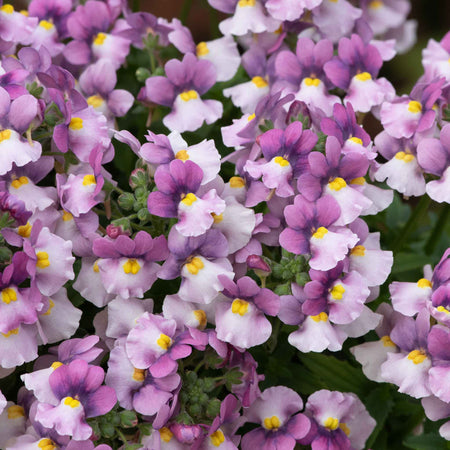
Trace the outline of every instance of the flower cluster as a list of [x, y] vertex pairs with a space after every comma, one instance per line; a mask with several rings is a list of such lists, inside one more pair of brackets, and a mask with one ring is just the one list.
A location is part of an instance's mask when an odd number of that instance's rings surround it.
[[[416, 283], [394, 282], [389, 285], [393, 310], [380, 294], [393, 266], [394, 254], [387, 247], [376, 221], [394, 204], [394, 190], [406, 197], [428, 195], [435, 203], [450, 203], [450, 69], [450, 32], [439, 43], [431, 40], [423, 54], [424, 73], [409, 95], [399, 96], [390, 82], [379, 74], [384, 62], [413, 46], [416, 23], [408, 19], [409, 0], [207, 0], [211, 7], [228, 15], [218, 26], [223, 37], [196, 44], [190, 30], [177, 19], [168, 21], [148, 13], [133, 12], [124, 0], [31, 0], [28, 10], [16, 11], [11, 3], [0, 5], [0, 372], [0, 445], [7, 450], [46, 449], [238, 449], [293, 449], [297, 444], [315, 449], [362, 450], [377, 425], [356, 388], [343, 392], [331, 384], [289, 385], [277, 369], [286, 362], [300, 373], [308, 365], [299, 363], [308, 352], [339, 352], [374, 330], [381, 338], [351, 347], [367, 378], [399, 385], [399, 390], [421, 400], [430, 420], [450, 417], [448, 376], [450, 328], [450, 251]], [[382, 131], [372, 137], [364, 123], [365, 116], [377, 121]], [[445, 423], [440, 434], [450, 440], [450, 428]]]

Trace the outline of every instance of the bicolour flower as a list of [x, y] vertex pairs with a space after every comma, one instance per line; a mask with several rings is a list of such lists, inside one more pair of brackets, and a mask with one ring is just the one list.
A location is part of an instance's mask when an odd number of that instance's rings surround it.
[[248, 277], [239, 278], [235, 283], [225, 276], [219, 276], [220, 281], [224, 287], [222, 293], [224, 298], [216, 304], [215, 320], [216, 324], [216, 330], [218, 339], [228, 342], [237, 347], [246, 349], [263, 343], [270, 337], [272, 330], [271, 324], [264, 314], [272, 316], [276, 315], [279, 310], [279, 297], [270, 290], [266, 288], [260, 288], [255, 281]]
[[284, 213], [288, 227], [281, 232], [279, 240], [282, 247], [295, 254], [311, 254], [312, 258], [309, 261], [310, 267], [316, 270], [330, 270], [340, 261], [344, 259], [348, 252], [358, 242], [358, 237], [347, 228], [334, 226], [340, 215], [340, 209], [336, 200], [329, 195], [319, 198], [315, 203], [307, 201], [303, 196], [299, 195], [294, 198], [294, 204], [286, 207]]
[[169, 256], [158, 273], [158, 277], [164, 279], [173, 279], [181, 275], [182, 281], [178, 294], [182, 299], [187, 301], [206, 304], [210, 303], [224, 287], [218, 277], [222, 274], [233, 280], [234, 276], [233, 268], [227, 257], [228, 253], [228, 244], [224, 235], [217, 229], [208, 230], [205, 234], [195, 237], [186, 237], [182, 235], [173, 227], [169, 234], [168, 240]]
[[406, 0], [387, 0], [379, 1], [365, 0], [360, 4], [363, 11], [362, 19], [365, 19], [375, 35], [381, 35], [385, 33], [390, 29], [396, 29], [405, 23], [411, 8], [411, 4]]
[[249, 32], [258, 33], [262, 33], [266, 31], [273, 32], [280, 26], [280, 22], [267, 15], [265, 9], [263, 2], [259, 0], [208, 0], [213, 7], [229, 14], [233, 14], [233, 16], [224, 20], [219, 24], [219, 28], [223, 35], [231, 35], [242, 36]]
[[385, 381], [396, 384], [399, 388], [399, 392], [406, 393], [411, 396], [417, 398], [427, 397], [432, 393], [430, 389], [429, 378], [429, 370], [432, 366], [432, 362], [428, 349], [428, 337], [430, 330], [430, 318], [429, 314], [426, 310], [422, 310], [415, 319], [403, 316], [397, 321], [390, 334], [390, 338], [399, 350], [397, 353], [388, 353], [387, 360], [381, 366], [381, 376]]
[[432, 80], [437, 77], [445, 77], [448, 83], [450, 79], [450, 68], [447, 60], [450, 58], [450, 32], [448, 32], [439, 43], [432, 39], [430, 39], [427, 46], [422, 53], [423, 56], [422, 61], [425, 71], [425, 75], [427, 79]]
[[146, 231], [139, 231], [133, 239], [125, 235], [120, 235], [114, 240], [107, 238], [97, 238], [93, 244], [93, 252], [100, 259], [93, 265], [94, 272], [96, 264], [100, 272], [100, 276], [107, 293], [118, 294], [124, 298], [135, 297], [142, 298], [144, 294], [153, 284], [157, 278], [157, 273], [160, 267], [155, 261], [164, 260], [168, 254], [166, 237], [162, 236], [152, 238]]
[[187, 330], [181, 333], [177, 332], [177, 325], [175, 320], [165, 319], [164, 317], [146, 312], [142, 316], [137, 319], [135, 327], [131, 330], [126, 339], [125, 349], [128, 357], [135, 368], [144, 370], [148, 369], [153, 377], [160, 378], [175, 373], [178, 367], [177, 360], [189, 356], [192, 351], [191, 345], [204, 349], [207, 342], [207, 336], [198, 330], [192, 329]]
[[343, 154], [341, 146], [337, 138], [329, 136], [326, 142], [326, 151], [325, 155], [319, 152], [311, 152], [308, 156], [309, 169], [299, 177], [297, 185], [300, 193], [308, 200], [313, 201], [323, 195], [330, 195], [336, 200], [340, 208], [340, 217], [336, 220], [335, 225], [345, 225], [350, 223], [372, 206], [372, 201], [365, 196], [357, 189], [353, 188], [353, 184], [358, 185], [359, 180], [366, 175], [369, 164], [368, 157], [358, 152], [350, 152]]
[[339, 97], [328, 94], [328, 90], [332, 86], [324, 71], [324, 64], [333, 58], [333, 45], [331, 41], [323, 39], [315, 44], [311, 39], [302, 37], [298, 39], [295, 54], [289, 51], [283, 50], [277, 56], [275, 63], [276, 80], [274, 84], [274, 90], [283, 89], [283, 92], [290, 92], [295, 94], [295, 99], [304, 102], [311, 111], [320, 116], [332, 116], [333, 105], [340, 102]]
[[355, 394], [327, 390], [323, 389], [310, 395], [305, 407], [305, 414], [311, 418], [311, 431], [305, 439], [299, 442], [311, 445], [312, 450], [349, 450], [353, 449], [358, 450], [363, 450], [366, 441], [375, 427], [376, 422], [369, 414], [363, 404]]
[[430, 130], [435, 123], [436, 111], [433, 109], [442, 92], [442, 87], [445, 82], [445, 78], [441, 78], [428, 83], [418, 83], [409, 96], [404, 95], [391, 101], [385, 101], [380, 110], [381, 122], [386, 132], [391, 136], [395, 138], [410, 138], [416, 133], [423, 133]]
[[265, 5], [267, 9], [271, 16], [278, 20], [285, 21], [293, 21], [299, 19], [303, 14], [305, 10], [311, 10], [320, 4], [323, 0], [268, 0]]
[[102, 368], [90, 365], [85, 360], [77, 359], [66, 365], [62, 365], [52, 372], [49, 378], [50, 386], [55, 397], [55, 401], [51, 403], [38, 403], [35, 419], [46, 428], [52, 428], [61, 435], [70, 435], [76, 440], [84, 440], [89, 439], [92, 433], [92, 429], [86, 422], [87, 418], [103, 415], [110, 411], [117, 401], [114, 389], [107, 386], [101, 386], [104, 378], [104, 372]]
[[207, 92], [216, 82], [216, 72], [212, 63], [205, 60], [199, 60], [191, 53], [187, 53], [181, 61], [174, 59], [167, 62], [164, 68], [167, 77], [157, 76], [147, 78], [145, 86], [141, 90], [138, 96], [138, 100], [155, 103], [173, 108], [171, 112], [163, 118], [163, 123], [172, 131], [194, 131], [201, 127], [205, 120], [208, 125], [222, 117], [223, 105], [217, 100], [202, 100], [201, 96]]
[[347, 91], [347, 95], [344, 99], [345, 103], [350, 102], [356, 111], [365, 112], [370, 111], [373, 107], [378, 106], [384, 101], [390, 101], [394, 99], [395, 91], [390, 82], [385, 78], [378, 78], [378, 74], [382, 64], [382, 59], [380, 54], [376, 47], [370, 44], [365, 44], [359, 35], [353, 34], [350, 39], [344, 37], [339, 41], [338, 56], [325, 63], [324, 70], [327, 76], [333, 83], [336, 86]]
[[243, 169], [253, 178], [256, 179], [262, 177], [262, 181], [267, 190], [264, 197], [267, 197], [270, 189], [274, 189], [277, 196], [282, 197], [288, 197], [294, 194], [294, 190], [291, 184], [292, 179], [298, 178], [302, 172], [304, 172], [307, 166], [307, 159], [308, 155], [317, 142], [317, 135], [310, 130], [303, 130], [301, 122], [292, 122], [285, 130], [277, 129], [269, 130], [259, 137], [259, 142], [264, 158], [260, 160], [254, 161], [248, 160]]
[[177, 159], [184, 161], [191, 161], [199, 166], [203, 172], [202, 184], [205, 184], [213, 180], [219, 172], [220, 168], [220, 156], [213, 140], [204, 140], [198, 144], [188, 145], [179, 132], [175, 131], [171, 133], [167, 136], [163, 134], [158, 134], [148, 131], [146, 138], [148, 142], [143, 144], [137, 153], [146, 161], [155, 165], [160, 165], [169, 164], [172, 160]]
[[450, 124], [446, 124], [440, 131], [440, 139], [430, 138], [421, 139], [417, 147], [417, 160], [421, 168], [426, 172], [440, 177], [440, 179], [429, 181], [426, 186], [426, 192], [432, 199], [440, 203], [450, 203]]
[[244, 416], [247, 421], [260, 424], [261, 426], [244, 435], [242, 439], [242, 450], [248, 450], [260, 447], [265, 448], [282, 449], [291, 450], [295, 447], [297, 440], [304, 438], [310, 430], [311, 424], [309, 419], [303, 414], [298, 412], [303, 408], [303, 403], [299, 395], [291, 389], [284, 386], [274, 386], [263, 391], [261, 395], [245, 412]]
[[188, 160], [184, 161], [175, 158], [167, 165], [159, 166], [155, 174], [155, 183], [159, 190], [149, 194], [147, 203], [150, 213], [162, 217], [178, 217], [179, 221], [174, 227], [185, 236], [199, 236], [209, 229], [214, 224], [214, 215], [219, 215], [225, 211], [225, 203], [217, 194], [215, 188], [202, 193], [201, 188], [203, 172], [198, 165]]

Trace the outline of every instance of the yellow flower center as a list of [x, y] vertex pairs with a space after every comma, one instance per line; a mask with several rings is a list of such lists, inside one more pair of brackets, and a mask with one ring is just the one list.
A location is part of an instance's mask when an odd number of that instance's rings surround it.
[[231, 309], [232, 313], [237, 314], [241, 315], [239, 316], [244, 316], [248, 311], [249, 304], [247, 301], [237, 298], [232, 302]]
[[408, 105], [408, 111], [415, 114], [420, 113], [422, 110], [422, 106], [420, 102], [416, 101], [410, 101]]
[[238, 5], [240, 7], [251, 7], [255, 6], [256, 2], [256, 0], [239, 0]]
[[72, 130], [79, 130], [83, 128], [83, 119], [79, 117], [73, 117], [70, 122], [69, 127]]
[[83, 186], [87, 186], [94, 185], [96, 184], [96, 180], [94, 175], [92, 174], [88, 174], [83, 177]]
[[168, 336], [164, 334], [160, 334], [159, 339], [158, 337], [157, 342], [158, 346], [165, 350], [166, 350], [171, 346], [172, 342], [171, 338]]
[[143, 382], [145, 379], [145, 371], [144, 369], [140, 369], [134, 368], [132, 379], [139, 382]]
[[449, 310], [442, 306], [438, 306], [436, 309], [438, 310], [436, 311], [443, 312], [446, 314], [449, 314], [450, 312]]
[[359, 81], [360, 81], [364, 82], [372, 79], [371, 74], [367, 72], [363, 72], [356, 75], [355, 74], [355, 78]]
[[329, 417], [325, 420], [324, 425], [324, 427], [332, 431], [336, 430], [339, 426], [339, 421], [337, 418]]
[[258, 88], [263, 88], [267, 86], [268, 86], [268, 82], [262, 77], [260, 76], [256, 76], [251, 79], [252, 83]]
[[43, 28], [48, 31], [54, 28], [54, 25], [50, 22], [46, 20], [41, 20], [39, 24], [39, 26]]
[[66, 211], [64, 211], [62, 217], [63, 221], [69, 221], [73, 219], [73, 215], [70, 213]]
[[264, 419], [263, 424], [266, 429], [271, 430], [276, 430], [280, 427], [281, 423], [280, 419], [276, 416], [271, 416], [273, 417], [268, 417]]
[[189, 272], [193, 275], [194, 275], [198, 274], [199, 270], [200, 270], [204, 268], [204, 264], [200, 258], [196, 257], [193, 257], [187, 264], [186, 262], [186, 267]]
[[344, 423], [340, 423], [339, 426], [346, 435], [349, 436], [350, 432], [350, 428]]
[[254, 119], [256, 115], [255, 114], [254, 112], [253, 114], [249, 115], [247, 119], [248, 123], [249, 122]]
[[38, 443], [38, 448], [42, 450], [54, 450], [57, 448], [55, 444], [51, 439], [47, 438], [42, 438]]
[[56, 362], [52, 363], [51, 367], [54, 371], [55, 370], [63, 365], [63, 363], [58, 361], [54, 361]]
[[361, 145], [363, 145], [363, 141], [360, 138], [356, 137], [351, 137], [347, 140], [353, 141], [351, 142]]
[[7, 14], [12, 14], [14, 11], [14, 7], [10, 4], [4, 4], [0, 9], [1, 11]]
[[323, 312], [322, 312], [317, 315], [311, 316], [310, 316], [313, 321], [317, 322], [317, 323], [321, 321], [325, 322], [328, 320], [328, 316], [327, 313]]
[[136, 275], [139, 271], [141, 267], [137, 260], [135, 259], [128, 259], [123, 265], [123, 270], [125, 274], [129, 274]]
[[419, 280], [418, 279], [417, 286], [420, 288], [431, 288], [432, 286], [432, 282], [427, 279], [423, 278]]
[[320, 85], [320, 80], [317, 78], [312, 78], [308, 77], [304, 79], [305, 84], [308, 86], [314, 86], [316, 87]]
[[2, 141], [9, 140], [11, 136], [11, 130], [7, 129], [0, 131], [0, 144]]
[[7, 304], [9, 304], [13, 301], [17, 301], [17, 295], [16, 291], [12, 288], [5, 288], [7, 289], [3, 289], [1, 293], [2, 301]]
[[184, 101], [186, 102], [198, 98], [198, 95], [196, 91], [194, 90], [188, 90], [190, 91], [186, 91], [180, 94], [180, 98]]
[[175, 158], [180, 160], [185, 161], [189, 159], [189, 156], [187, 150], [184, 149], [179, 151], [175, 154]]
[[25, 415], [24, 408], [18, 405], [11, 405], [7, 410], [7, 415], [8, 419], [14, 419], [18, 418], [26, 416]]
[[396, 344], [391, 340], [390, 336], [386, 335], [384, 336], [383, 336], [379, 339], [383, 342], [383, 346], [388, 347], [396, 347]]
[[220, 214], [211, 213], [212, 216], [214, 221], [214, 224], [217, 224], [223, 221], [223, 215], [222, 213]]
[[328, 232], [328, 230], [324, 227], [319, 227], [314, 233], [312, 236], [314, 238], [318, 239], [322, 239]]
[[365, 254], [365, 247], [362, 245], [356, 245], [351, 251], [351, 255], [356, 256], [364, 256]]
[[274, 158], [274, 162], [282, 167], [290, 166], [289, 165], [289, 161], [284, 158], [280, 156], [278, 156]]
[[166, 427], [162, 427], [159, 431], [161, 440], [165, 442], [166, 443], [170, 442], [173, 436], [173, 434], [170, 430], [170, 429]]
[[362, 185], [366, 184], [364, 183], [366, 182], [364, 177], [359, 177], [352, 179], [350, 182], [350, 184]]
[[102, 106], [103, 102], [104, 102], [102, 97], [99, 95], [91, 95], [87, 100], [88, 105], [92, 106], [95, 108]]
[[206, 327], [207, 321], [207, 317], [205, 311], [200, 309], [201, 310], [194, 310], [193, 313], [199, 324], [197, 328], [201, 329], [202, 330]]
[[191, 206], [193, 203], [197, 201], [197, 197], [193, 193], [189, 193], [185, 195], [185, 197], [180, 202], [187, 206]]
[[210, 435], [211, 442], [214, 446], [218, 447], [225, 441], [225, 437], [222, 431], [220, 430], [218, 430], [216, 431]]
[[412, 351], [408, 354], [408, 359], [413, 361], [414, 364], [419, 364], [423, 362], [427, 357], [426, 353], [422, 350], [421, 349], [417, 349]]
[[47, 252], [43, 251], [40, 251], [36, 253], [37, 260], [36, 265], [36, 266], [41, 269], [48, 268], [46, 267], [50, 266], [49, 256]]
[[80, 401], [77, 399], [70, 397], [66, 397], [64, 400], [64, 404], [71, 407], [72, 408], [77, 408], [79, 405], [80, 407]]
[[96, 45], [99, 46], [104, 44], [105, 39], [106, 41], [107, 36], [105, 33], [99, 32], [101, 33], [98, 33], [93, 42], [95, 46]]
[[331, 289], [330, 293], [331, 297], [335, 300], [342, 300], [343, 296], [344, 292], [345, 294], [345, 289], [342, 284], [337, 284]]
[[341, 189], [346, 187], [347, 185], [346, 181], [342, 178], [340, 177], [338, 177], [329, 183], [328, 184], [328, 185], [331, 190], [338, 191]]
[[205, 56], [206, 55], [210, 52], [206, 43], [207, 42], [200, 42], [196, 47], [196, 51], [197, 57]]
[[245, 180], [242, 178], [238, 176], [233, 176], [235, 177], [231, 177], [229, 181], [231, 189], [232, 188], [241, 188], [245, 186]]
[[374, 0], [369, 3], [369, 8], [372, 9], [378, 9], [383, 6], [383, 1], [379, 0]]
[[409, 153], [406, 153], [402, 151], [396, 153], [395, 158], [399, 160], [403, 160], [406, 163], [413, 161], [415, 158], [415, 156]]
[[11, 186], [15, 188], [16, 189], [20, 188], [23, 185], [25, 185], [29, 183], [29, 181], [27, 177], [25, 176], [21, 176], [20, 178], [16, 179], [11, 182]]
[[27, 238], [29, 237], [31, 233], [32, 226], [28, 221], [27, 224], [22, 226], [19, 226], [18, 229], [18, 234], [22, 237]]
[[96, 261], [93, 266], [93, 268], [92, 268], [95, 273], [99, 273], [100, 270], [98, 265], [98, 261]]
[[46, 312], [42, 314], [45, 316], [47, 316], [51, 314], [51, 311], [52, 309], [55, 305], [52, 299], [49, 298], [49, 306]]

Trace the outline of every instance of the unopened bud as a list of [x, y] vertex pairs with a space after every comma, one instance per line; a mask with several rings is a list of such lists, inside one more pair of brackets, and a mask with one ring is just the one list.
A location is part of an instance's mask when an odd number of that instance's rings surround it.
[[261, 278], [266, 277], [271, 273], [271, 269], [270, 267], [264, 260], [261, 256], [257, 255], [249, 255], [246, 260], [247, 266], [251, 269], [253, 269], [257, 276]]

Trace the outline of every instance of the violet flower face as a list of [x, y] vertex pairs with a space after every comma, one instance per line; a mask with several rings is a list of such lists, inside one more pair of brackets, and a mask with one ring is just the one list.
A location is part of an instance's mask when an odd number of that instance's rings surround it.
[[167, 165], [160, 166], [155, 173], [155, 182], [159, 190], [149, 194], [147, 203], [150, 213], [162, 217], [178, 217], [179, 221], [174, 227], [185, 236], [199, 236], [209, 229], [214, 223], [214, 216], [222, 214], [225, 209], [225, 202], [217, 194], [215, 189], [208, 190], [201, 197], [198, 193], [203, 177], [203, 172], [198, 165], [188, 160], [184, 162], [176, 158]]
[[328, 270], [334, 268], [338, 262], [344, 259], [349, 249], [357, 243], [358, 239], [348, 228], [332, 226], [340, 216], [340, 208], [336, 201], [329, 195], [320, 198], [313, 204], [300, 195], [295, 197], [294, 204], [286, 207], [284, 213], [288, 227], [281, 232], [279, 240], [282, 247], [295, 254], [311, 254], [313, 258], [309, 260], [310, 267], [317, 270]]
[[54, 370], [49, 379], [50, 385], [56, 401], [52, 403], [40, 403], [37, 408], [36, 418], [44, 427], [53, 428], [61, 435], [68, 435], [77, 440], [89, 439], [92, 433], [92, 428], [87, 424], [85, 419], [105, 414], [111, 410], [117, 401], [114, 390], [107, 386], [101, 386], [104, 376], [104, 371], [99, 367], [90, 365], [85, 361], [78, 359], [67, 365], [63, 365]]
[[299, 395], [294, 391], [284, 386], [274, 386], [263, 391], [261, 395], [245, 412], [245, 418], [250, 422], [259, 423], [261, 427], [255, 429], [243, 436], [242, 443], [242, 450], [249, 450], [259, 447], [270, 446], [274, 448], [282, 448], [287, 450], [291, 450], [295, 447], [296, 441], [305, 437], [310, 430], [310, 420], [303, 414], [298, 412], [303, 408], [303, 403]]
[[194, 131], [201, 127], [204, 121], [209, 125], [221, 117], [223, 109], [222, 104], [215, 100], [203, 100], [199, 98], [212, 87], [216, 81], [216, 72], [211, 62], [204, 60], [199, 60], [192, 54], [188, 52], [181, 61], [174, 59], [166, 63], [165, 67], [166, 77], [158, 76], [151, 77], [146, 80], [146, 85], [141, 90], [138, 96], [138, 100], [155, 103], [172, 108], [172, 112], [164, 117], [163, 122], [171, 131]]

